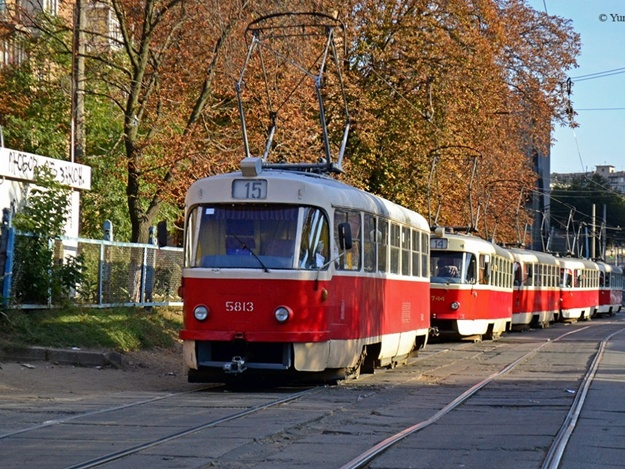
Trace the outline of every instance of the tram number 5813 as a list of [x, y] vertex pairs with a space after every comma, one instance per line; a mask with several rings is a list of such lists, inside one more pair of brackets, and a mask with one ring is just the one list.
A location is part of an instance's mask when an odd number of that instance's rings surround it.
[[254, 311], [254, 302], [227, 301], [225, 302], [225, 308], [227, 312], [250, 312]]

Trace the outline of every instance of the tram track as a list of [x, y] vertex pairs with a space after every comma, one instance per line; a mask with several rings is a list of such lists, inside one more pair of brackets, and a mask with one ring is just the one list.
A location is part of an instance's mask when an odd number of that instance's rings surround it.
[[[523, 376], [510, 376], [525, 364], [543, 362], [541, 353], [554, 354], [550, 346], [559, 344], [581, 352], [560, 369], [538, 368], [538, 373], [563, 373], [566, 380], [557, 392], [566, 405], [572, 400], [570, 363], [601, 362], [601, 347], [623, 328], [623, 322], [596, 322], [551, 328], [538, 334], [513, 333], [501, 340], [478, 343], [457, 342], [437, 344], [411, 362], [409, 366], [378, 372], [338, 386], [306, 389], [278, 388], [271, 390], [220, 390], [218, 386], [160, 396], [44, 422], [0, 435], [0, 454], [6, 454], [9, 447], [16, 445], [47, 447], [48, 454], [67, 448], [67, 455], [58, 461], [49, 461], [45, 467], [71, 469], [98, 467], [169, 467], [164, 461], [181, 456], [193, 459], [193, 463], [175, 467], [268, 467], [315, 464], [324, 467], [400, 467], [379, 462], [409, 440], [421, 440], [437, 423], [442, 424], [468, 404], [481, 412], [480, 408], [514, 406], [496, 396], [497, 390], [488, 399], [492, 402], [470, 403], [503, 379], [520, 387], [535, 370], [525, 371]], [[309, 449], [318, 441], [331, 441], [331, 445], [323, 444], [326, 460]], [[566, 449], [566, 433], [556, 442], [556, 431], [549, 430], [548, 440]], [[547, 407], [551, 405], [545, 395], [536, 397], [528, 392], [525, 406], [542, 399]], [[36, 467], [22, 460], [10, 461], [6, 467]], [[582, 382], [575, 390], [575, 399], [580, 400], [584, 390]], [[563, 422], [566, 411], [559, 402], [557, 412]], [[588, 367], [585, 372], [586, 388], [593, 379]], [[577, 417], [571, 405], [568, 425]], [[551, 469], [558, 465], [542, 465]], [[415, 467], [433, 467], [423, 464]], [[538, 464], [524, 467], [542, 467]]]
[[139, 452], [189, 435], [203, 430], [253, 414], [272, 407], [281, 405], [300, 398], [306, 395], [317, 391], [317, 389], [313, 388], [288, 395], [280, 399], [277, 399], [270, 402], [254, 406], [242, 411], [217, 419], [207, 422], [149, 441], [112, 453], [70, 466], [66, 469], [86, 469], [100, 466], [104, 464], [118, 460], [127, 456], [135, 454]]
[[580, 385], [573, 404], [564, 421], [548, 453], [542, 466], [543, 469], [558, 469], [565, 450], [571, 436], [575, 428], [589, 389], [594, 378], [608, 342], [616, 335], [622, 333], [625, 329], [622, 329], [611, 334], [600, 342], [599, 348]]
[[[591, 326], [587, 326], [560, 335], [552, 340], [543, 343], [523, 355], [495, 373], [475, 384], [429, 418], [404, 429], [389, 437], [365, 451], [342, 466], [341, 469], [356, 469], [369, 468], [371, 463], [382, 454], [406, 438], [434, 424], [464, 403], [493, 381], [511, 372], [519, 365], [537, 354], [547, 346], [565, 339], [572, 335], [586, 330]], [[575, 393], [575, 399], [554, 440], [549, 449], [542, 465], [542, 469], [557, 469], [560, 463], [570, 437], [574, 429], [578, 418], [607, 344], [614, 336], [623, 332], [625, 327], [610, 334], [599, 343], [598, 349]]]
[[79, 419], [129, 409], [134, 407], [141, 406], [163, 400], [175, 398], [186, 394], [199, 392], [224, 387], [218, 384], [214, 384], [191, 390], [174, 393], [170, 393], [152, 398], [140, 400], [122, 405], [103, 408], [92, 411], [84, 412], [65, 417], [48, 420], [40, 424], [27, 427], [7, 432], [0, 434], [0, 440], [37, 430], [51, 426], [58, 425]]

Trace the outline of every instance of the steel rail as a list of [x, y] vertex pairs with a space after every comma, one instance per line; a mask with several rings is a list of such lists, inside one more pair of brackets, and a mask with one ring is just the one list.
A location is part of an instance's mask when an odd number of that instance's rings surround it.
[[351, 460], [342, 466], [341, 469], [361, 469], [385, 451], [407, 437], [433, 424], [463, 403], [492, 381], [508, 373], [521, 363], [533, 356], [543, 348], [568, 336], [582, 331], [591, 326], [587, 326], [579, 329], [567, 332], [550, 341], [545, 342], [507, 365], [499, 371], [492, 374], [488, 377], [474, 385], [429, 418], [405, 429], [386, 439]]
[[308, 394], [318, 392], [320, 388], [311, 388], [290, 395], [267, 403], [252, 407], [243, 411], [183, 430], [122, 450], [102, 456], [74, 465], [68, 467], [65, 469], [86, 469], [95, 467], [120, 459], [124, 457], [158, 445], [213, 427], [223, 423], [229, 422], [254, 413], [273, 407], [296, 400]]
[[169, 393], [165, 395], [117, 406], [95, 410], [77, 414], [63, 418], [49, 420], [40, 424], [2, 434], [0, 434], [0, 440], [13, 436], [25, 433], [47, 427], [62, 424], [74, 420], [95, 415], [107, 413], [143, 405], [162, 400], [183, 395], [220, 387], [223, 385], [215, 384], [217, 385], [206, 386], [192, 390], [175, 393]]

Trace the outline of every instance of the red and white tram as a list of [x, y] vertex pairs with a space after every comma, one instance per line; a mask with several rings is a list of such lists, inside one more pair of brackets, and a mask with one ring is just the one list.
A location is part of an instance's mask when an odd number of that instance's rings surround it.
[[182, 284], [184, 326], [180, 333], [183, 344], [184, 363], [190, 382], [227, 381], [235, 376], [274, 375], [281, 377], [342, 379], [379, 366], [394, 366], [405, 361], [414, 350], [426, 344], [429, 328], [429, 226], [421, 215], [324, 175], [304, 171], [263, 168], [260, 158], [244, 158], [241, 171], [198, 180], [190, 187], [186, 199], [185, 256]]
[[546, 253], [516, 248], [508, 248], [514, 257], [514, 286], [512, 312], [512, 329], [525, 329], [531, 326], [544, 328], [554, 321], [558, 319], [560, 306], [560, 268], [556, 257]]
[[595, 314], [600, 316], [607, 315], [611, 316], [620, 311], [622, 307], [623, 295], [623, 271], [621, 267], [609, 264], [599, 261], [597, 264], [600, 270], [599, 279], [599, 304]]
[[512, 297], [513, 285], [512, 274], [513, 256], [508, 250], [474, 236], [461, 234], [447, 233], [441, 228], [437, 228], [430, 238], [430, 263], [431, 325], [435, 333], [455, 335], [466, 338], [472, 337], [478, 341], [482, 336], [493, 339], [509, 329], [512, 317]]
[[591, 318], [599, 304], [599, 266], [594, 262], [588, 259], [572, 258], [558, 258], [561, 274], [561, 292], [560, 319], [564, 321], [587, 320]]

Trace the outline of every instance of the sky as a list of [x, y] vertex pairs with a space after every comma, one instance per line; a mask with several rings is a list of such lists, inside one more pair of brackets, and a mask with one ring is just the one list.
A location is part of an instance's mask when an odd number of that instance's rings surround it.
[[[576, 120], [580, 127], [574, 128], [556, 126], [553, 136], [556, 140], [551, 149], [551, 172], [563, 173], [593, 171], [597, 165], [613, 165], [616, 171], [625, 171], [625, 0], [527, 0], [528, 4], [537, 10], [553, 15], [572, 20], [573, 29], [581, 35], [582, 48], [577, 60], [579, 67], [568, 71], [573, 82], [572, 95], [573, 108], [577, 113]], [[606, 76], [601, 76], [602, 72], [609, 72], [617, 69], [624, 69]]]

